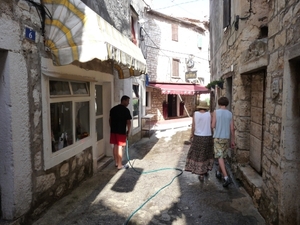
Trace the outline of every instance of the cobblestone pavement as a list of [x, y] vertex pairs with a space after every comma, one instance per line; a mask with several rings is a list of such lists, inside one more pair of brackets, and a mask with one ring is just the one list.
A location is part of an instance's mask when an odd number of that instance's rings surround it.
[[192, 225], [197, 224], [208, 225], [262, 225], [266, 223], [253, 205], [252, 200], [242, 187], [235, 181], [228, 188], [224, 188], [221, 181], [217, 180], [214, 175], [214, 170], [206, 177], [204, 181], [200, 182], [197, 175], [184, 172], [179, 177], [175, 178], [184, 167], [186, 155], [190, 146], [186, 144], [190, 133], [190, 128], [182, 129], [163, 131], [153, 134], [150, 139], [144, 138], [129, 148], [129, 158], [133, 168], [117, 171], [113, 163], [83, 183], [69, 195], [65, 197], [49, 208], [43, 216], [33, 224], [38, 225], [104, 225], [109, 224], [118, 225], [127, 224], [150, 225]]

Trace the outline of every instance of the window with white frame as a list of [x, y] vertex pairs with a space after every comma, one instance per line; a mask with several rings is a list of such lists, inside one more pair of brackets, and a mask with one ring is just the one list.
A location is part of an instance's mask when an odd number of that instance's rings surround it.
[[50, 102], [50, 111], [51, 133], [51, 142], [52, 152], [56, 152], [68, 146], [72, 145], [78, 141], [87, 137], [90, 136], [90, 117], [89, 119], [90, 111], [90, 84], [87, 82], [80, 82], [61, 80], [49, 80]]
[[139, 127], [139, 111], [140, 107], [139, 90], [139, 85], [135, 85], [135, 83], [132, 87], [133, 89], [133, 93], [132, 95], [133, 97], [131, 101], [132, 102], [133, 110], [132, 108], [133, 112], [132, 127], [135, 128]]

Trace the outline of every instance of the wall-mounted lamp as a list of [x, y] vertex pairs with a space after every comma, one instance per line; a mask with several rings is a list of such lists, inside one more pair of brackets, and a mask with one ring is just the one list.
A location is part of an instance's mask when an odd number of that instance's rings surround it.
[[239, 15], [237, 15], [235, 19], [234, 24], [235, 30], [238, 30], [239, 26]]
[[249, 13], [248, 16], [242, 17], [241, 17], [238, 15], [236, 15], [234, 23], [235, 30], [238, 30], [239, 28], [239, 20], [247, 20], [251, 15], [252, 12], [253, 14], [252, 7], [252, 0], [250, 0], [250, 1], [249, 5], [250, 4], [248, 12]]
[[139, 37], [140, 41], [140, 47], [145, 59], [147, 58], [147, 48], [145, 42], [145, 35], [148, 35], [143, 27], [140, 27], [140, 33]]
[[146, 32], [144, 28], [142, 27], [140, 27], [140, 33], [139, 37], [140, 35], [140, 40], [144, 40], [144, 39]]
[[245, 17], [241, 17], [238, 15], [237, 14], [234, 22], [235, 31], [236, 30], [240, 29], [239, 28], [239, 20], [247, 20], [251, 15], [251, 11], [249, 15]]

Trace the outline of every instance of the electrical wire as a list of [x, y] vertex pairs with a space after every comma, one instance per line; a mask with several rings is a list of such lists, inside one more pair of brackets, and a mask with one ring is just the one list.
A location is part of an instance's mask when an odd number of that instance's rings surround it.
[[127, 225], [130, 220], [143, 206], [153, 198], [161, 191], [173, 183], [174, 180], [181, 175], [182, 175], [183, 171], [182, 169], [178, 168], [161, 168], [159, 169], [142, 172], [139, 171], [134, 168], [130, 161], [128, 150], [128, 140], [126, 140], [126, 154], [127, 160], [129, 163], [131, 168], [136, 172], [140, 174], [148, 174], [156, 172], [170, 170], [175, 170], [180, 172], [175, 176], [173, 178], [169, 183], [165, 185], [157, 191], [151, 196], [133, 212], [131, 214], [126, 220], [124, 223], [124, 225]]
[[[168, 57], [170, 57], [170, 55], [167, 55], [165, 52], [167, 51], [168, 52], [180, 54], [187, 55], [191, 55], [188, 53], [178, 52], [170, 50], [165, 49], [161, 49], [151, 38], [149, 34], [147, 33], [145, 29], [143, 29], [143, 30], [149, 39], [155, 46], [147, 45], [145, 46], [147, 47], [157, 49], [165, 56]], [[208, 59], [196, 56], [193, 57], [198, 58], [202, 60], [209, 61]]]
[[[189, 55], [187, 56], [191, 55], [189, 53], [179, 52], [174, 51], [170, 50], [164, 49], [159, 48], [147, 45], [147, 47], [161, 50], [162, 51], [166, 51], [172, 53], [180, 54], [185, 55]], [[205, 58], [197, 56], [194, 55], [194, 57], [202, 60], [209, 61], [207, 58]], [[167, 56], [169, 55], [164, 54]]]
[[195, 14], [195, 12], [193, 13], [186, 9], [180, 6], [181, 5], [182, 5], [195, 2], [199, 1], [201, 0], [193, 0], [195, 1], [191, 1], [177, 4], [168, 6], [166, 7], [155, 9], [156, 11], [165, 9], [173, 7], [177, 7], [176, 6], [182, 10], [188, 13], [190, 14], [188, 15], [192, 15], [196, 18], [200, 17], [199, 16], [199, 14]]
[[185, 2], [176, 4], [161, 8], [155, 9], [153, 9], [157, 11], [158, 10], [169, 8], [176, 6], [185, 4], [199, 1], [201, 0], [192, 0], [194, 1]]
[[[163, 53], [163, 51], [161, 51], [161, 48], [152, 40], [150, 36], [146, 31], [144, 28], [142, 28], [145, 33], [149, 39], [157, 48], [158, 49], [162, 52], [164, 55], [168, 57], [169, 56]], [[145, 45], [148, 47], [151, 47], [147, 45]]]
[[185, 11], [191, 15], [195, 16], [196, 18], [200, 15], [197, 15], [193, 13], [192, 13], [180, 6], [177, 7], [181, 8], [184, 12]]
[[49, 10], [42, 4], [37, 3], [31, 0], [24, 0], [28, 2], [35, 7], [41, 22], [41, 28], [42, 36], [46, 35], [45, 34], [45, 17], [48, 16], [52, 21], [52, 16]]

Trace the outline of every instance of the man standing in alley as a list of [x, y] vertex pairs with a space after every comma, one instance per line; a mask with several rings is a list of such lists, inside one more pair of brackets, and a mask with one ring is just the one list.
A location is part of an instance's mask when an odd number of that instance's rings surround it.
[[229, 104], [229, 100], [225, 97], [220, 97], [218, 100], [218, 104], [220, 108], [214, 111], [212, 119], [212, 128], [215, 128], [214, 135], [213, 134], [214, 142], [214, 152], [215, 156], [214, 157], [218, 159], [219, 164], [219, 168], [216, 172], [216, 177], [221, 180], [223, 174], [224, 180], [223, 187], [227, 187], [232, 181], [228, 175], [226, 170], [224, 158], [226, 158], [228, 153], [229, 142], [230, 140], [231, 148], [235, 148], [235, 142], [234, 123], [232, 113], [226, 108]]
[[126, 140], [131, 129], [131, 121], [132, 117], [128, 108], [127, 107], [129, 104], [130, 99], [128, 96], [124, 95], [121, 99], [121, 103], [120, 104], [113, 107], [110, 111], [110, 115], [109, 122], [111, 130], [110, 139], [110, 143], [114, 145], [113, 150], [113, 154], [115, 162], [115, 166], [120, 170], [121, 169], [128, 168], [128, 166], [123, 166], [122, 163], [123, 150], [123, 146], [126, 146]]

